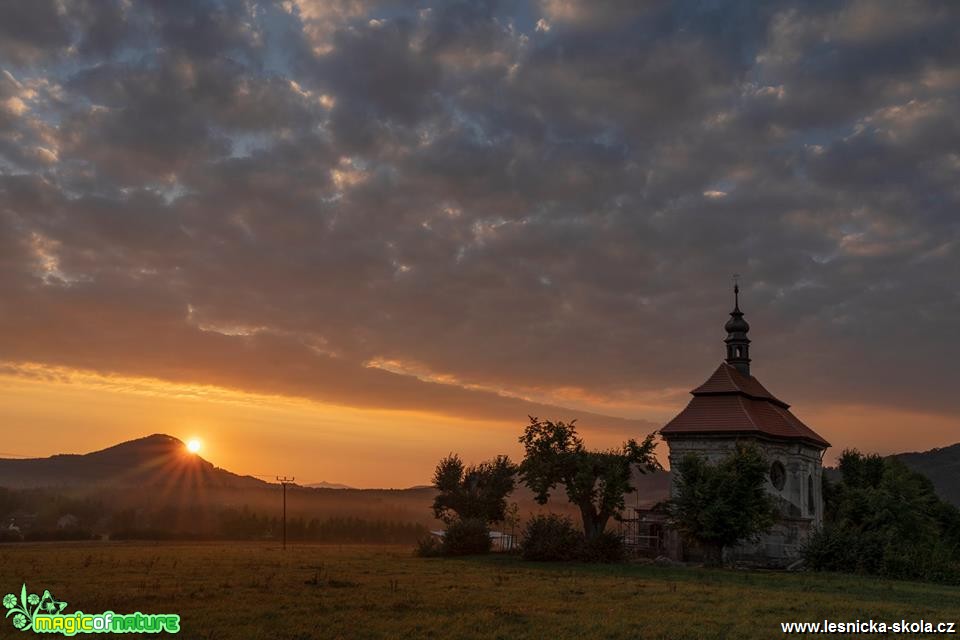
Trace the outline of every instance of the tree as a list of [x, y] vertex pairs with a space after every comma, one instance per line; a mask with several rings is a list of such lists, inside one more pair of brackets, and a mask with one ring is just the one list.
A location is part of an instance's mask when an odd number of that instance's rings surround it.
[[483, 462], [475, 466], [466, 467], [458, 455], [451, 454], [439, 461], [434, 474], [433, 485], [439, 492], [432, 505], [434, 516], [449, 525], [456, 520], [476, 519], [487, 523], [503, 521], [507, 510], [506, 498], [515, 488], [516, 467], [507, 456], [499, 456], [491, 461]]
[[591, 451], [586, 449], [576, 431], [575, 420], [568, 423], [543, 420], [528, 415], [531, 421], [519, 439], [525, 450], [525, 457], [520, 466], [520, 474], [524, 482], [534, 493], [538, 503], [545, 504], [558, 484], [563, 484], [569, 501], [580, 509], [586, 540], [593, 540], [603, 532], [611, 517], [619, 518], [624, 506], [624, 495], [636, 491], [631, 483], [632, 469], [635, 464], [643, 474], [661, 468], [653, 454], [655, 446], [654, 434], [649, 434], [641, 444], [632, 439], [623, 444], [621, 448], [605, 451]]
[[808, 565], [814, 569], [875, 574], [896, 578], [919, 579], [959, 583], [960, 579], [960, 510], [938, 498], [931, 480], [908, 468], [896, 458], [861, 454], [854, 450], [845, 450], [839, 459], [840, 483], [824, 483], [825, 519], [823, 528], [814, 533], [805, 546], [804, 553]]
[[688, 454], [682, 458], [674, 471], [677, 475], [675, 496], [669, 504], [672, 524], [684, 537], [697, 543], [703, 548], [706, 565], [721, 565], [723, 549], [745, 540], [752, 539], [769, 530], [776, 520], [777, 512], [776, 502], [766, 489], [768, 465], [761, 452], [755, 446], [740, 443], [734, 452], [716, 464], [710, 464], [702, 455]]

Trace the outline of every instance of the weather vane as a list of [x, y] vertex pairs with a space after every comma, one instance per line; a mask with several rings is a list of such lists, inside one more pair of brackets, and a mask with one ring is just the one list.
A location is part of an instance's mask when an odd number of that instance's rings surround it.
[[732, 277], [733, 280], [735, 285], [735, 290], [739, 290], [739, 280], [741, 276], [739, 273], [734, 273]]

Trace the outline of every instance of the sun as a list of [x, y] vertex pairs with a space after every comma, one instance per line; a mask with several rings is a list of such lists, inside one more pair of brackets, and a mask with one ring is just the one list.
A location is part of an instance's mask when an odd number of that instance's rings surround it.
[[202, 447], [202, 444], [200, 440], [196, 438], [191, 438], [186, 444], [187, 449], [189, 452], [194, 454], [199, 453]]

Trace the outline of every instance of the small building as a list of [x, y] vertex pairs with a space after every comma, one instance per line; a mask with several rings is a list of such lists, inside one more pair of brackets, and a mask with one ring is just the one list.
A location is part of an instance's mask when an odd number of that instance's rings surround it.
[[9, 515], [9, 524], [8, 529], [12, 531], [25, 532], [33, 528], [38, 517], [36, 513], [27, 512], [19, 508]]
[[[822, 480], [822, 458], [830, 444], [791, 413], [789, 405], [772, 394], [751, 373], [749, 326], [739, 308], [739, 286], [734, 286], [735, 305], [726, 324], [726, 358], [704, 383], [694, 389], [689, 404], [660, 431], [669, 448], [669, 461], [672, 469], [687, 454], [699, 454], [713, 463], [731, 453], [739, 442], [750, 442], [758, 447], [770, 463], [766, 488], [779, 503], [780, 516], [774, 528], [755, 543], [745, 543], [727, 551], [727, 560], [751, 562], [769, 566], [787, 566], [799, 558], [802, 545], [811, 532], [822, 525], [823, 517]], [[669, 555], [676, 559], [693, 559], [697, 550], [685, 546], [679, 538], [673, 536]], [[673, 474], [670, 495], [676, 495], [677, 475]]]

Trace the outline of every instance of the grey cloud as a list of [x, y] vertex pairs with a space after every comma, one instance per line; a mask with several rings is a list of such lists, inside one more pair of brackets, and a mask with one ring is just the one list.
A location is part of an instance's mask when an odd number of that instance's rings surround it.
[[317, 99], [286, 78], [254, 72], [228, 59], [210, 61], [163, 54], [155, 57], [145, 57], [135, 64], [121, 63], [100, 65], [76, 74], [68, 80], [67, 86], [86, 99], [66, 113], [61, 129], [69, 157], [91, 163], [109, 176], [128, 184], [178, 173], [185, 168], [224, 157], [234, 147], [229, 135], [256, 134], [286, 130], [302, 132], [319, 118], [324, 110]]
[[[745, 274], [744, 306], [754, 327], [756, 366], [809, 402], [852, 401], [957, 411], [950, 387], [959, 354], [951, 325], [959, 310], [960, 239], [956, 111], [960, 74], [955, 48], [958, 24], [941, 5], [777, 3], [754, 12], [746, 2], [723, 11], [704, 3], [602, 3], [590, 17], [574, 1], [407, 6], [379, 3], [214, 3], [204, 12], [189, 4], [157, 3], [97, 19], [74, 56], [53, 35], [19, 46], [17, 84], [49, 76], [24, 113], [0, 116], [3, 287], [6, 297], [4, 357], [102, 368], [367, 405], [428, 409], [486, 417], [524, 411], [522, 402], [494, 394], [561, 398], [565, 389], [602, 400], [694, 385], [720, 358], [730, 272]], [[445, 386], [374, 368], [373, 363], [457, 382]], [[40, 164], [38, 147], [57, 149], [56, 160]], [[0, 97], [22, 90], [0, 77]], [[270, 362], [268, 380], [257, 378], [258, 362]]]
[[70, 43], [70, 29], [61, 10], [62, 5], [54, 0], [38, 0], [37, 2], [25, 3], [10, 2], [4, 3], [0, 13], [0, 51], [4, 58], [16, 64], [26, 64], [39, 61], [56, 52]]

